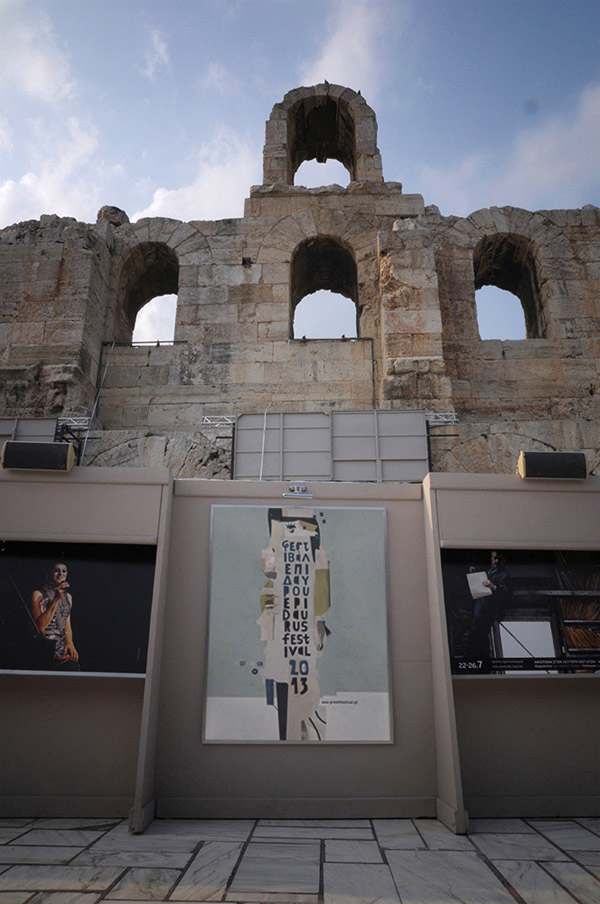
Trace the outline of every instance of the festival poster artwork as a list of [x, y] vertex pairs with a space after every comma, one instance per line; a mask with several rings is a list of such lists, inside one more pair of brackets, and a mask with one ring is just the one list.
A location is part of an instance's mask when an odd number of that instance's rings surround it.
[[518, 673], [549, 674], [600, 672], [600, 551], [570, 550], [566, 551], [493, 549], [487, 550], [442, 549], [442, 567], [451, 667], [452, 673], [457, 675]]
[[0, 671], [100, 675], [145, 675], [155, 566], [155, 547], [147, 545], [0, 541]]
[[210, 595], [204, 740], [224, 742], [391, 742], [387, 609], [385, 509], [213, 505], [212, 509]]

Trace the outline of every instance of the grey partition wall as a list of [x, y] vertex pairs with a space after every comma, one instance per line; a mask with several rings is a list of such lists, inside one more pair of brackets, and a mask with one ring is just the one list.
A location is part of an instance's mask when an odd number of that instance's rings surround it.
[[[47, 565], [66, 559], [72, 597], [71, 629], [81, 671], [62, 671], [60, 659], [43, 665], [27, 656], [32, 645], [15, 648], [22, 661], [9, 656], [0, 675], [0, 807], [8, 816], [124, 816], [135, 803], [137, 828], [152, 815], [154, 740], [160, 654], [161, 586], [172, 482], [167, 470], [75, 468], [69, 473], [0, 471], [0, 538], [3, 542], [0, 587], [3, 592], [3, 659], [10, 653], [11, 625], [17, 630], [18, 620], [8, 618], [7, 596], [10, 591], [12, 610], [26, 622], [27, 611]], [[19, 555], [33, 567], [13, 571]], [[131, 636], [136, 647], [123, 647], [122, 639]], [[7, 554], [12, 564], [7, 577]]]
[[398, 411], [378, 410], [356, 411], [335, 410], [330, 412], [248, 414], [239, 416], [236, 422], [234, 460], [234, 478], [239, 479], [355, 481], [366, 482], [421, 482], [428, 471], [427, 423], [424, 411]]
[[[468, 552], [463, 561], [498, 550], [508, 558], [507, 570], [531, 551], [533, 563], [556, 551], [593, 553], [596, 564], [600, 547], [600, 477], [577, 481], [553, 480], [528, 480], [506, 475], [430, 474], [425, 482], [426, 530], [429, 547], [429, 576], [436, 724], [450, 730], [452, 757], [437, 755], [439, 784], [462, 782], [466, 809], [471, 817], [548, 816], [600, 816], [600, 671], [576, 665], [560, 674], [550, 662], [539, 661], [534, 675], [527, 659], [523, 671], [502, 672], [487, 674], [452, 674], [449, 653], [449, 632], [444, 604], [442, 565], [446, 551]], [[589, 590], [585, 598], [593, 602], [600, 599], [600, 588]]]

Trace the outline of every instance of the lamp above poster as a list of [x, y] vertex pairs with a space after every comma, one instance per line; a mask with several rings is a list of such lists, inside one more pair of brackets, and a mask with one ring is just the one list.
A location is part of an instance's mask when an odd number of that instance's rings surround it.
[[458, 675], [505, 673], [586, 673], [600, 671], [600, 551], [482, 550], [443, 549], [442, 554], [442, 570], [452, 673]]
[[145, 675], [154, 574], [155, 546], [0, 541], [0, 671], [112, 675]]

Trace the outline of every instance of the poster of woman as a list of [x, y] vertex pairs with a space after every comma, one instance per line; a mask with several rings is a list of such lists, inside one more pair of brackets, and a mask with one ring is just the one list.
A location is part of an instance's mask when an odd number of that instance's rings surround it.
[[154, 574], [155, 547], [132, 545], [25, 542], [5, 541], [0, 544], [0, 671], [96, 674], [144, 674], [145, 670]]

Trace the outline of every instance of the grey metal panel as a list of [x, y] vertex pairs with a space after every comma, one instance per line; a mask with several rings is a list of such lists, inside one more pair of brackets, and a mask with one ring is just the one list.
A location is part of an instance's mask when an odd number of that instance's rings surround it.
[[323, 452], [286, 452], [284, 455], [284, 479], [290, 479], [296, 477], [318, 479], [316, 478], [329, 479], [330, 463], [330, 457], [328, 451]]
[[333, 454], [334, 462], [341, 459], [354, 460], [376, 460], [376, 455], [375, 438], [372, 436], [359, 436], [333, 437]]
[[334, 462], [334, 480], [349, 481], [376, 481], [377, 473], [376, 461], [340, 461]]
[[415, 436], [426, 435], [427, 428], [425, 412], [416, 410], [406, 411], [397, 411], [378, 411], [377, 414], [379, 435], [384, 436], [411, 435]]
[[427, 474], [429, 469], [427, 460], [399, 460], [385, 461], [382, 461], [382, 481], [387, 482], [414, 481], [422, 481]]
[[371, 411], [345, 411], [294, 413], [276, 413], [243, 415], [237, 418], [234, 478], [286, 479], [364, 481], [420, 481], [429, 472], [425, 414], [421, 411]]
[[52, 443], [56, 434], [57, 418], [8, 418], [2, 417], [0, 421], [0, 440], [2, 444], [8, 440]]
[[380, 456], [382, 460], [395, 460], [418, 459], [427, 461], [427, 440], [425, 436], [379, 436], [379, 446]]

